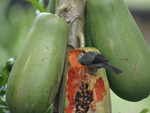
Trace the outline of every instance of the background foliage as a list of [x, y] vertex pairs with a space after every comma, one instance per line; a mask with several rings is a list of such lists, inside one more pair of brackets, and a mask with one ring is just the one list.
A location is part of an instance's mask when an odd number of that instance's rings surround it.
[[[47, 11], [47, 6], [48, 0], [44, 0], [46, 1], [44, 3], [43, 0], [36, 1], [38, 0], [26, 0], [28, 1], [22, 0], [0, 0], [0, 52], [0, 113], [9, 113], [6, 103], [5, 98], [6, 85], [10, 70], [17, 54], [23, 43], [26, 37], [34, 19], [38, 13]], [[126, 0], [127, 5], [128, 5], [131, 10], [131, 12], [144, 36], [146, 41], [150, 48], [150, 45], [150, 16], [150, 9], [144, 1], [140, 3], [139, 4], [140, 0], [139, 0], [137, 5], [135, 6], [136, 1], [132, 0]], [[112, 109], [112, 113], [150, 113], [148, 110], [150, 110], [150, 97], [147, 98], [139, 102], [132, 102], [126, 101], [118, 97], [112, 92], [111, 91]], [[50, 113], [50, 108], [49, 108], [46, 113]], [[145, 6], [140, 4], [145, 4]], [[145, 109], [142, 108], [147, 108]]]

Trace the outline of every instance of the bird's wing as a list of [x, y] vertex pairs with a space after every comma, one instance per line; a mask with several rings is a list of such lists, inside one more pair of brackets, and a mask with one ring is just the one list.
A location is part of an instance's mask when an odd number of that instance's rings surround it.
[[108, 62], [108, 59], [107, 59], [100, 54], [97, 54], [94, 59], [93, 58], [92, 64], [103, 63], [104, 62]]
[[94, 55], [89, 52], [88, 52], [82, 56], [81, 61], [84, 65], [86, 65], [91, 64], [94, 58]]

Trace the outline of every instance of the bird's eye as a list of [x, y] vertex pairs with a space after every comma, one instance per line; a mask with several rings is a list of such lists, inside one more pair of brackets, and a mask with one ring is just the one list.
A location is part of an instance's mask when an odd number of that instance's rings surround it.
[[82, 52], [81, 55], [82, 56], [85, 54]]

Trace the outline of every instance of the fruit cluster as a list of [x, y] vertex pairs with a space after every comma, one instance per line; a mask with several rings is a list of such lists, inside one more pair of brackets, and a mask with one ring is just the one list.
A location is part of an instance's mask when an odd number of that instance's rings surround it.
[[[50, 0], [49, 5], [49, 13], [40, 13], [35, 19], [24, 43], [17, 56], [16, 60], [10, 73], [7, 86], [6, 97], [8, 107], [11, 113], [43, 113], [50, 105], [54, 100], [60, 85], [59, 109], [59, 113], [111, 113], [111, 107], [109, 85], [112, 90], [117, 95], [122, 98], [129, 101], [139, 101], [150, 95], [150, 77], [149, 75], [150, 71], [149, 67], [150, 61], [150, 51], [144, 40], [142, 35], [128, 9], [123, 0]], [[117, 75], [111, 71], [107, 71], [107, 76], [105, 70], [102, 68], [97, 71], [94, 76], [86, 72], [89, 68], [80, 64], [77, 59], [82, 52], [88, 52], [90, 51], [94, 51], [100, 54], [99, 50], [104, 57], [108, 59], [111, 64], [119, 68], [123, 72], [119, 75]]]

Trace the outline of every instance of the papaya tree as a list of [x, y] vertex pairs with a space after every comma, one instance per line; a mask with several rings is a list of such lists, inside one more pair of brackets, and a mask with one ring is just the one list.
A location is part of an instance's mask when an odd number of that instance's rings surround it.
[[[37, 16], [33, 22], [30, 30], [23, 45], [18, 54], [9, 76], [7, 85], [6, 96], [7, 105], [11, 113], [44, 113], [52, 103], [51, 113], [112, 113], [111, 106], [110, 88], [121, 98], [130, 101], [139, 101], [149, 96], [150, 90], [149, 76], [150, 52], [145, 42], [141, 33], [129, 11], [123, 0], [49, 0], [48, 8], [43, 8], [44, 4], [43, 0], [29, 0], [37, 9]], [[94, 51], [106, 57], [112, 65], [118, 67], [122, 70], [121, 74], [117, 75], [111, 71], [101, 68], [93, 74], [88, 73], [88, 71], [93, 71], [92, 69], [79, 63], [78, 58], [81, 53], [85, 53], [90, 51]]]

